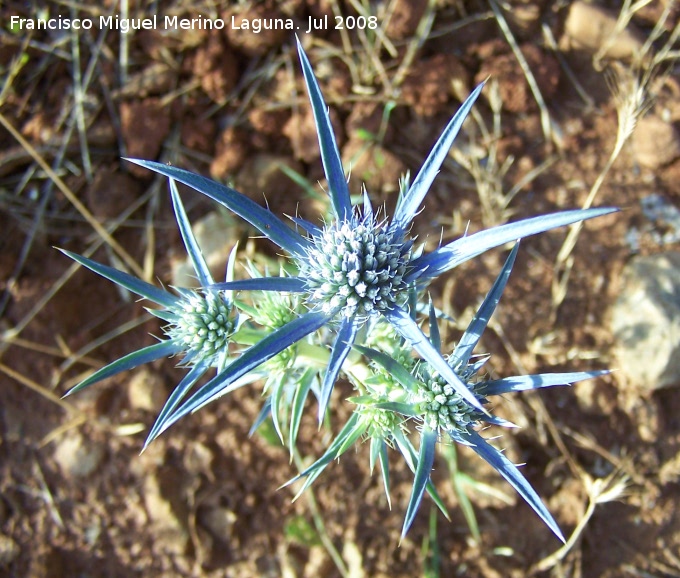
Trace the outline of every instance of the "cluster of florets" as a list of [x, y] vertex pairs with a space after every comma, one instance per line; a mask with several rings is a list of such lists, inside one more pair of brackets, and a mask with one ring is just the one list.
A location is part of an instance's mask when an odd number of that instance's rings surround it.
[[[421, 367], [419, 374], [421, 386], [414, 401], [417, 405], [421, 413], [421, 417], [425, 425], [431, 429], [436, 430], [441, 429], [447, 431], [464, 431], [473, 426], [483, 417], [483, 413], [473, 407], [459, 395], [449, 383], [435, 371], [430, 371]], [[481, 403], [487, 402], [482, 396], [475, 394]], [[468, 385], [474, 394], [474, 387]]]
[[297, 317], [298, 298], [292, 294], [285, 294], [273, 292], [262, 292], [258, 297], [250, 314], [251, 318], [260, 325], [273, 329], [277, 329], [285, 325]]
[[165, 330], [169, 337], [179, 342], [184, 348], [188, 360], [196, 359], [201, 360], [215, 358], [227, 350], [229, 338], [235, 330], [236, 324], [235, 314], [232, 303], [226, 299], [218, 292], [209, 291], [204, 294], [196, 292], [188, 292], [179, 303], [176, 312], [176, 321], [172, 322]]
[[396, 429], [400, 427], [403, 419], [400, 415], [395, 412], [367, 406], [361, 406], [360, 412], [368, 424], [366, 429], [367, 433], [367, 437], [377, 437], [381, 439], [389, 440]]
[[350, 219], [335, 222], [325, 228], [316, 236], [312, 237], [313, 246], [308, 250], [307, 258], [301, 267], [300, 275], [306, 280], [308, 295], [307, 301], [309, 306], [320, 309], [326, 313], [342, 312], [345, 317], [367, 316], [401, 304], [405, 298], [407, 285], [404, 280], [411, 257], [412, 242], [403, 242], [403, 232], [385, 223], [379, 224], [372, 218], [360, 219], [354, 216]]

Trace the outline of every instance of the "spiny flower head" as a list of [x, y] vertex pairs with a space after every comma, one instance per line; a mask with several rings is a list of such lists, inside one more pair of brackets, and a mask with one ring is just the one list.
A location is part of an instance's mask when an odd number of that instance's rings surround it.
[[[411, 401], [416, 407], [425, 426], [431, 429], [448, 431], [455, 430], [465, 431], [476, 424], [485, 417], [484, 413], [474, 408], [465, 400], [458, 393], [436, 370], [432, 371], [425, 367], [417, 369], [420, 385], [416, 393], [412, 396]], [[468, 384], [469, 389], [473, 392], [482, 405], [487, 401], [484, 397], [476, 393], [473, 384]]]
[[366, 436], [368, 437], [386, 441], [387, 443], [391, 443], [392, 437], [392, 433], [398, 428], [402, 427], [404, 418], [395, 412], [366, 405], [358, 405], [356, 412], [361, 414], [366, 425]]
[[215, 365], [218, 358], [227, 350], [229, 340], [235, 329], [238, 321], [238, 317], [232, 301], [226, 298], [219, 292], [209, 290], [204, 292], [182, 290], [183, 299], [179, 301], [173, 312], [177, 318], [163, 329], [169, 338], [182, 346], [191, 364], [195, 364], [197, 360], [211, 360], [211, 365]]
[[377, 223], [373, 217], [359, 218], [354, 211], [350, 219], [332, 222], [317, 235], [312, 237], [312, 246], [306, 250], [306, 258], [300, 263], [300, 276], [306, 280], [307, 304], [312, 309], [319, 308], [325, 313], [331, 314], [339, 312], [346, 318], [364, 317], [405, 304], [407, 293], [407, 284], [405, 278], [411, 256], [412, 242], [404, 242], [402, 231], [385, 223]]

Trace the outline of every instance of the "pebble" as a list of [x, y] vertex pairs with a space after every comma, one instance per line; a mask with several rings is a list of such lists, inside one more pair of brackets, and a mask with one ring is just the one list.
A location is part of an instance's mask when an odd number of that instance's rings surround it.
[[209, 531], [215, 539], [222, 541], [228, 541], [233, 533], [233, 526], [237, 519], [237, 515], [232, 511], [225, 507], [218, 506], [209, 509], [200, 513], [199, 518], [199, 523]]
[[669, 251], [655, 255], [634, 258], [624, 270], [619, 297], [612, 307], [611, 318], [611, 327], [615, 342], [615, 353], [619, 369], [631, 385], [639, 391], [650, 392], [663, 387], [680, 384], [680, 252]]
[[154, 546], [164, 553], [173, 553], [177, 555], [184, 555], [189, 538], [187, 529], [175, 512], [171, 502], [163, 494], [157, 475], [147, 475], [144, 481], [144, 487], [143, 496], [145, 507], [155, 529], [156, 542]]
[[85, 477], [91, 474], [99, 467], [103, 460], [105, 455], [105, 450], [103, 445], [88, 440], [86, 441], [80, 433], [72, 431], [67, 434], [56, 443], [54, 454], [54, 458], [64, 475], [68, 477]]
[[680, 157], [680, 133], [672, 124], [655, 115], [651, 114], [639, 119], [632, 137], [632, 145], [635, 158], [640, 165], [650, 169], [656, 169], [667, 165]]
[[3, 534], [0, 534], [0, 567], [6, 566], [13, 562], [18, 556], [20, 552], [20, 548], [12, 538]]
[[613, 37], [619, 14], [583, 1], [578, 0], [572, 3], [565, 24], [564, 34], [560, 43], [561, 47], [596, 53], [606, 44], [607, 49], [604, 56], [610, 59], [632, 60], [639, 53], [643, 43], [643, 38], [639, 30], [630, 23], [626, 29]]
[[128, 400], [131, 408], [136, 409], [153, 412], [158, 412], [163, 406], [167, 397], [162, 377], [157, 373], [146, 367], [143, 367], [132, 375], [128, 384]]

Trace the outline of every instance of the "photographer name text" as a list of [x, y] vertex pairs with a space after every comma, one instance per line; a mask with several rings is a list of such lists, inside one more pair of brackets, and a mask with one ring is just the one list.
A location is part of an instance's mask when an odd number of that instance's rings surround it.
[[324, 16], [316, 18], [310, 16], [306, 24], [302, 25], [292, 18], [238, 18], [233, 15], [228, 19], [199, 17], [191, 18], [181, 18], [177, 16], [161, 16], [155, 15], [144, 18], [122, 18], [118, 16], [99, 16], [99, 18], [71, 18], [57, 17], [46, 19], [38, 19], [24, 18], [12, 15], [10, 19], [11, 29], [15, 31], [26, 30], [76, 30], [107, 29], [117, 30], [123, 33], [139, 30], [220, 30], [225, 29], [240, 30], [258, 33], [269, 30], [303, 30], [307, 33], [330, 29], [376, 29], [378, 25], [376, 16]]

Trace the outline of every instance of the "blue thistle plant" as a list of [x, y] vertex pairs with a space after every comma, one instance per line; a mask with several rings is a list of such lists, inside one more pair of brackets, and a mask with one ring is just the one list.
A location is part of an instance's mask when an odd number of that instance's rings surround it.
[[[312, 484], [330, 463], [361, 439], [370, 439], [370, 469], [379, 462], [388, 502], [389, 492], [388, 448], [397, 448], [415, 477], [402, 531], [406, 536], [426, 491], [446, 516], [446, 509], [430, 478], [437, 441], [451, 441], [471, 447], [512, 485], [556, 535], [563, 540], [556, 522], [516, 466], [483, 438], [479, 431], [486, 424], [513, 426], [488, 412], [489, 396], [574, 382], [602, 375], [605, 371], [545, 374], [490, 380], [478, 376], [489, 356], [472, 358], [473, 351], [495, 310], [512, 268], [520, 244], [516, 243], [499, 276], [459, 343], [449, 357], [442, 356], [436, 308], [421, 305], [418, 298], [433, 279], [486, 251], [541, 232], [611, 213], [613, 208], [565, 211], [526, 219], [468, 235], [426, 253], [410, 237], [410, 227], [451, 146], [484, 86], [478, 85], [446, 126], [411, 185], [403, 178], [393, 218], [381, 217], [374, 209], [365, 189], [360, 204], [352, 207], [346, 178], [324, 100], [301, 44], [297, 48], [316, 124], [332, 214], [320, 225], [292, 217], [294, 228], [234, 189], [185, 170], [145, 160], [129, 160], [169, 178], [171, 198], [181, 235], [201, 289], [176, 288], [171, 292], [66, 250], [62, 252], [87, 268], [157, 305], [148, 311], [165, 322], [164, 337], [155, 344], [129, 354], [100, 369], [73, 388], [67, 395], [121, 372], [166, 356], [177, 357], [188, 371], [170, 395], [148, 435], [145, 446], [180, 419], [228, 393], [253, 381], [264, 381], [264, 404], [251, 432], [270, 416], [281, 441], [288, 443], [292, 457], [306, 400], [311, 391], [319, 401], [319, 422], [325, 417], [335, 381], [342, 369], [355, 388], [354, 411], [322, 457], [293, 480], [305, 479], [300, 493]], [[249, 279], [234, 280], [236, 247], [228, 258], [226, 282], [215, 283], [192, 231], [175, 183], [181, 182], [232, 210], [287, 253], [293, 267], [282, 267], [275, 277], [248, 264]], [[420, 311], [429, 314], [429, 336], [422, 331], [416, 317]], [[236, 291], [248, 291], [252, 301], [234, 299]], [[410, 426], [420, 437], [418, 449], [412, 444]], [[196, 383], [210, 371], [215, 373], [200, 386]]]
[[[348, 372], [360, 395], [349, 399], [357, 405], [355, 411], [322, 457], [287, 484], [306, 477], [298, 496], [316, 480], [328, 464], [339, 457], [360, 439], [370, 439], [370, 465], [372, 471], [376, 462], [380, 461], [385, 491], [389, 502], [388, 446], [397, 448], [414, 474], [414, 482], [403, 525], [402, 539], [410, 529], [426, 490], [448, 518], [446, 511], [430, 479], [435, 456], [435, 444], [446, 439], [468, 446], [493, 467], [507, 480], [563, 543], [564, 538], [557, 524], [534, 490], [515, 465], [500, 451], [488, 443], [478, 431], [487, 424], [516, 428], [512, 423], [471, 406], [429, 362], [404, 355], [403, 342], [382, 340], [382, 350], [358, 345], [353, 346], [373, 363], [370, 371], [361, 375], [350, 370]], [[489, 396], [559, 385], [566, 385], [607, 374], [608, 371], [539, 374], [491, 380], [477, 377], [490, 356], [482, 356], [475, 360], [472, 355], [498, 304], [513, 266], [519, 246], [517, 242], [494, 284], [447, 361], [449, 365], [480, 405], [487, 405]], [[441, 345], [435, 310], [430, 301], [429, 325], [431, 345], [439, 351]], [[413, 424], [420, 437], [419, 452], [415, 450], [408, 437], [408, 424]]]
[[379, 317], [387, 321], [469, 405], [483, 412], [482, 404], [425, 335], [409, 313], [407, 305], [410, 288], [422, 289], [433, 279], [483, 252], [527, 236], [613, 212], [612, 208], [564, 211], [504, 225], [463, 237], [426, 254], [415, 251], [408, 235], [411, 224], [449, 150], [483, 87], [478, 85], [447, 125], [412, 184], [402, 181], [393, 219], [378, 220], [366, 191], [361, 208], [352, 206], [346, 178], [324, 100], [304, 50], [298, 40], [298, 52], [317, 128], [322, 161], [328, 184], [328, 193], [333, 213], [332, 219], [321, 227], [297, 217], [292, 220], [302, 234], [290, 227], [271, 212], [230, 187], [182, 169], [146, 160], [128, 159], [132, 162], [178, 181], [215, 200], [243, 218], [287, 253], [299, 272], [296, 276], [267, 277], [235, 281], [212, 285], [213, 290], [253, 290], [298, 293], [303, 295], [307, 311], [253, 345], [162, 419], [157, 434], [225, 391], [233, 390], [238, 380], [296, 342], [326, 326], [332, 327], [336, 334], [322, 381], [319, 398], [319, 421], [323, 420], [335, 381], [360, 331], [369, 319]]

